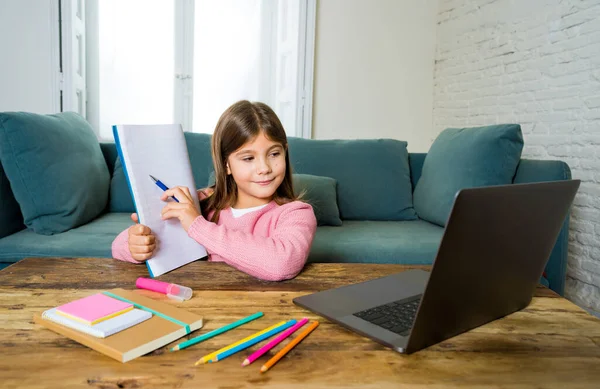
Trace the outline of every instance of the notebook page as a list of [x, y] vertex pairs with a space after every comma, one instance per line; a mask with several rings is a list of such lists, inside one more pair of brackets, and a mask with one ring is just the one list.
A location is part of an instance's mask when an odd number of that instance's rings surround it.
[[[151, 276], [156, 277], [207, 255], [205, 248], [189, 237], [177, 219], [161, 220], [161, 211], [166, 204], [161, 198], [163, 191], [151, 180], [150, 174], [169, 187], [184, 186], [189, 188], [196, 208], [200, 208], [184, 135], [180, 125], [171, 125], [126, 125], [113, 127], [115, 138], [125, 169], [127, 180], [133, 195], [136, 209], [141, 224], [148, 225], [156, 237], [157, 245], [154, 257], [146, 262]], [[166, 201], [175, 201], [170, 198]]]

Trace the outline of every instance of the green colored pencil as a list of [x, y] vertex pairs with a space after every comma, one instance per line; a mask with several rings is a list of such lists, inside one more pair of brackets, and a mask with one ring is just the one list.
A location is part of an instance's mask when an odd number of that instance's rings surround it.
[[205, 334], [188, 340], [181, 343], [170, 349], [171, 352], [184, 349], [198, 343], [211, 338], [232, 329], [263, 316], [263, 312], [258, 312], [254, 314], [246, 317], [222, 327], [214, 330]]

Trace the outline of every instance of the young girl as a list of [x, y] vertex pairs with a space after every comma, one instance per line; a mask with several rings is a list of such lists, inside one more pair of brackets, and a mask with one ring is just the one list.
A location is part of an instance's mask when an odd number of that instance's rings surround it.
[[[161, 213], [163, 219], [177, 218], [190, 237], [205, 247], [210, 256], [209, 261], [221, 261], [253, 276], [265, 280], [278, 281], [293, 278], [301, 271], [307, 259], [316, 229], [316, 219], [311, 206], [298, 200], [293, 191], [286, 134], [280, 121], [271, 108], [262, 103], [239, 101], [227, 109], [220, 118], [212, 138], [212, 155], [216, 180], [215, 186], [198, 192], [201, 203], [201, 213], [194, 207], [189, 189], [185, 187], [174, 187], [164, 192], [161, 198], [165, 202], [170, 195], [176, 197], [180, 202], [167, 202]], [[140, 224], [136, 224], [118, 235], [112, 245], [112, 254], [114, 258], [139, 264], [151, 258], [156, 247], [155, 237], [149, 227]], [[137, 223], [137, 214], [132, 214], [133, 221]]]

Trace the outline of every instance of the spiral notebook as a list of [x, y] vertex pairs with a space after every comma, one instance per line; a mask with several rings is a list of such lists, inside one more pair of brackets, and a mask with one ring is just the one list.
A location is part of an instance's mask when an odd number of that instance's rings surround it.
[[161, 220], [161, 211], [166, 204], [161, 198], [163, 191], [149, 177], [154, 176], [168, 187], [184, 186], [189, 188], [196, 207], [199, 211], [199, 203], [184, 134], [180, 125], [168, 124], [164, 125], [122, 125], [112, 126], [117, 149], [134, 202], [140, 223], [149, 226], [157, 238], [157, 250], [153, 258], [145, 262], [151, 277], [156, 277], [193, 261], [208, 256], [205, 248], [193, 239], [189, 237], [177, 219]]

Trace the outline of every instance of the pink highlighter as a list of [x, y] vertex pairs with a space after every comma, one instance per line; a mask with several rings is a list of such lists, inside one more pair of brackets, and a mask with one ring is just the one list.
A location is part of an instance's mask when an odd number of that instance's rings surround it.
[[161, 293], [166, 294], [168, 298], [180, 301], [189, 300], [192, 296], [192, 290], [187, 287], [179, 285], [146, 278], [140, 276], [136, 281], [136, 286], [137, 288], [149, 290]]

